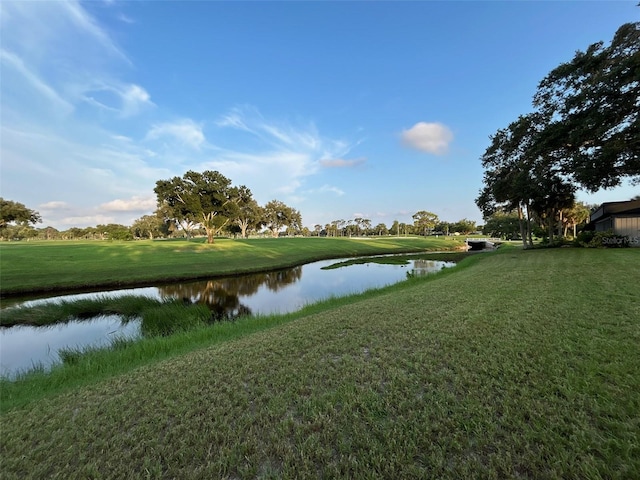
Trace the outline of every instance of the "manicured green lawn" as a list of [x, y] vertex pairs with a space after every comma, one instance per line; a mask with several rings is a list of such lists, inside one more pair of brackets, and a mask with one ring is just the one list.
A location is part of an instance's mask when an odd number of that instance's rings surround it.
[[183, 336], [167, 339], [179, 354], [126, 371], [59, 393], [36, 399], [2, 414], [1, 470], [3, 478], [598, 478], [640, 478], [640, 249], [601, 250], [569, 249], [522, 251], [512, 248], [493, 254], [472, 256], [459, 266], [429, 278], [420, 278], [379, 291], [313, 307], [297, 315], [252, 320], [264, 326], [251, 330], [249, 323], [238, 324], [246, 333], [219, 341], [211, 338], [185, 345]]
[[3, 295], [29, 291], [44, 291], [55, 289], [101, 286], [109, 287], [142, 284], [150, 282], [264, 271], [307, 263], [315, 260], [362, 255], [456, 249], [463, 244], [463, 240], [452, 238], [381, 237], [368, 239], [330, 238], [274, 238], [240, 240], [218, 239], [210, 246], [201, 239], [192, 240], [117, 242], [94, 241], [54, 242], [0, 242], [0, 291]]

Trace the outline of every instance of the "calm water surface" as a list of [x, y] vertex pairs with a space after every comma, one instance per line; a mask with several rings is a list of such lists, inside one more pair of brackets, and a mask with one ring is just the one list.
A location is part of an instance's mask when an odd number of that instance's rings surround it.
[[[326, 270], [322, 269], [342, 260], [327, 260], [279, 271], [200, 281], [179, 283], [162, 286], [70, 295], [23, 301], [18, 304], [3, 302], [3, 307], [30, 306], [41, 303], [101, 296], [142, 295], [160, 299], [169, 298], [187, 299], [192, 302], [207, 303], [215, 318], [233, 318], [239, 315], [285, 313], [298, 310], [305, 305], [333, 296], [342, 296], [392, 284], [406, 279], [408, 274], [421, 275], [435, 272], [455, 264], [450, 262], [414, 259], [409, 261], [407, 265], [390, 265], [371, 262]], [[0, 374], [10, 377], [38, 364], [46, 368], [60, 361], [58, 351], [62, 348], [81, 348], [89, 346], [106, 346], [115, 338], [136, 338], [140, 336], [140, 321], [122, 322], [118, 316], [105, 316], [97, 318], [44, 327], [19, 326], [0, 329]]]

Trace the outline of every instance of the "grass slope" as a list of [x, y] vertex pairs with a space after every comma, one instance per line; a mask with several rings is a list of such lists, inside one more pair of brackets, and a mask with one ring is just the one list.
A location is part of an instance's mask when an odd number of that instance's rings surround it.
[[0, 242], [0, 291], [2, 295], [88, 287], [115, 287], [181, 279], [206, 277], [263, 271], [298, 265], [322, 259], [389, 253], [416, 252], [431, 250], [450, 250], [463, 245], [462, 241], [451, 238], [381, 237], [368, 239], [332, 238], [277, 238], [239, 240], [217, 239], [211, 246], [199, 240], [115, 242], [82, 241], [64, 242]]
[[295, 321], [193, 351], [59, 395], [40, 400], [2, 415], [1, 465], [3, 478], [416, 478], [639, 478], [640, 474], [640, 306], [637, 287], [640, 283], [640, 250], [573, 250], [520, 251], [515, 249], [467, 260], [462, 266], [429, 279], [419, 279], [300, 317]]

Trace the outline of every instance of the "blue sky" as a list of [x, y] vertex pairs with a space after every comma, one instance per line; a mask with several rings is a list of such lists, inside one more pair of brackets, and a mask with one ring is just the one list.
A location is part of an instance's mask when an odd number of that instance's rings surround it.
[[[1, 195], [41, 212], [43, 225], [63, 229], [109, 223], [131, 224], [136, 218], [155, 211], [154, 182], [191, 171], [218, 170], [238, 185], [247, 185], [261, 205], [276, 198], [301, 211], [305, 226], [363, 217], [377, 223], [412, 222], [411, 215], [423, 209], [437, 213], [442, 220], [483, 219], [474, 202], [482, 183], [480, 159], [492, 134], [531, 109], [531, 99], [540, 80], [552, 69], [599, 40], [609, 42], [619, 25], [640, 19], [637, 1], [533, 2], [174, 2], [66, 1], [31, 2], [6, 0], [0, 5], [1, 115]], [[640, 187], [626, 186], [577, 198], [592, 203], [628, 199], [639, 193]]]

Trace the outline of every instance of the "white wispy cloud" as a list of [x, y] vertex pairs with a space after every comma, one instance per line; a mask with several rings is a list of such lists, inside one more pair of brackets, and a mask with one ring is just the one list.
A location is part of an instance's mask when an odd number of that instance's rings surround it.
[[411, 128], [402, 132], [401, 137], [402, 143], [406, 146], [421, 151], [437, 155], [445, 154], [448, 150], [449, 145], [453, 139], [453, 134], [448, 127], [440, 123], [436, 123], [418, 122]]
[[220, 118], [216, 121], [216, 125], [220, 127], [228, 127], [237, 129], [245, 131], [250, 133], [254, 133], [245, 122], [243, 118], [245, 115], [242, 107], [234, 107], [228, 112], [220, 116]]
[[118, 19], [123, 22], [129, 24], [134, 24], [135, 22], [134, 20], [126, 15], [121, 13], [121, 14], [118, 15]]
[[66, 114], [74, 110], [73, 105], [62, 97], [54, 88], [49, 85], [37, 74], [31, 70], [27, 66], [21, 58], [9, 51], [0, 48], [0, 60], [3, 66], [5, 81], [7, 81], [6, 77], [7, 73], [6, 67], [12, 69], [16, 72], [40, 95], [52, 103], [55, 108], [61, 108]]
[[[138, 78], [128, 55], [113, 38], [108, 28], [89, 13], [82, 2], [71, 0], [65, 2], [2, 2], [0, 20], [2, 35], [0, 58], [2, 65], [2, 190], [5, 197], [39, 207], [46, 225], [82, 227], [102, 223], [125, 223], [155, 209], [155, 199], [149, 196], [157, 180], [183, 174], [188, 170], [216, 169], [230, 178], [235, 185], [248, 185], [261, 204], [275, 198], [288, 202], [301, 202], [311, 196], [340, 196], [345, 192], [328, 184], [310, 191], [307, 178], [322, 173], [331, 183], [329, 167], [337, 168], [361, 165], [366, 159], [349, 157], [357, 142], [327, 135], [308, 119], [275, 119], [262, 114], [258, 108], [248, 105], [237, 107], [200, 123], [188, 117], [169, 122], [175, 113], [163, 111], [161, 100], [154, 97]], [[122, 29], [131, 28], [129, 22], [112, 11], [110, 18]]]
[[81, 5], [79, 1], [68, 0], [64, 2], [58, 2], [61, 8], [66, 10], [69, 18], [77, 27], [80, 31], [84, 32], [96, 41], [109, 53], [130, 64], [132, 63], [127, 56], [112, 39], [108, 33], [102, 28], [98, 24], [93, 17], [91, 17]]
[[[141, 86], [114, 75], [115, 71], [123, 72], [130, 71], [133, 63], [113, 39], [108, 30], [102, 27], [77, 0], [62, 2], [28, 2], [10, 1], [2, 3], [1, 27], [2, 31], [2, 50], [0, 54], [3, 67], [3, 82], [13, 94], [2, 99], [9, 102], [21, 100], [23, 110], [25, 99], [29, 101], [27, 88], [46, 98], [67, 114], [82, 105], [91, 105], [103, 111], [113, 112], [116, 117], [130, 117], [153, 105], [149, 93]], [[19, 80], [5, 74], [8, 69], [21, 74]], [[35, 105], [31, 110], [41, 110], [41, 106]]]
[[115, 216], [111, 216], [99, 214], [88, 214], [90, 215], [72, 216], [61, 218], [58, 223], [64, 228], [89, 226], [105, 225], [115, 223], [119, 223], [117, 218]]
[[367, 159], [363, 157], [358, 158], [349, 160], [337, 158], [335, 159], [324, 159], [320, 160], [320, 164], [324, 167], [329, 168], [348, 168], [358, 166], [366, 163]]
[[39, 208], [44, 209], [62, 209], [70, 207], [68, 206], [70, 205], [66, 202], [62, 201], [51, 201], [39, 205]]
[[[3, 164], [2, 191], [7, 198], [20, 199], [25, 195], [24, 186], [28, 182], [29, 201], [24, 204], [39, 205], [45, 224], [65, 224], [64, 219], [108, 214], [115, 219], [120, 218], [119, 214], [133, 211], [152, 212], [156, 205], [148, 195], [152, 192], [156, 181], [173, 173], [165, 168], [150, 165], [146, 148], [115, 139], [109, 132], [97, 132], [92, 129], [79, 131], [81, 138], [84, 134], [96, 136], [95, 143], [84, 143], [82, 139], [66, 138], [51, 132], [40, 132], [3, 127], [1, 131]], [[88, 226], [83, 223], [75, 226]], [[126, 214], [127, 222], [131, 216]], [[118, 223], [125, 223], [122, 218]]]
[[348, 152], [352, 145], [344, 141], [323, 137], [313, 122], [293, 122], [265, 118], [256, 107], [248, 105], [234, 107], [228, 112], [220, 116], [216, 124], [220, 127], [227, 127], [246, 132], [265, 143], [280, 149], [288, 148], [313, 152], [318, 156], [323, 157], [334, 155], [338, 152]]
[[143, 87], [135, 84], [122, 84], [111, 79], [107, 79], [93, 84], [77, 84], [68, 90], [75, 91], [75, 97], [82, 100], [88, 104], [103, 110], [112, 112], [118, 116], [124, 118], [130, 117], [138, 114], [146, 108], [154, 106], [149, 94]]
[[[246, 145], [246, 151], [232, 148], [223, 149], [206, 164], [210, 167], [218, 169], [239, 183], [252, 184], [252, 189], [259, 193], [264, 192], [264, 200], [269, 200], [276, 194], [287, 195], [289, 199], [301, 200], [305, 197], [299, 194], [304, 185], [304, 178], [317, 174], [323, 167], [354, 166], [362, 163], [366, 160], [361, 158], [351, 160], [345, 159], [353, 147], [354, 143], [339, 139], [335, 139], [322, 135], [313, 122], [301, 121], [293, 122], [269, 119], [262, 115], [257, 108], [247, 105], [234, 108], [219, 117], [216, 126], [223, 129], [231, 129], [243, 136], [237, 144]], [[307, 190], [304, 194], [323, 193], [319, 190]]]
[[302, 184], [301, 180], [306, 176], [314, 174], [318, 169], [309, 153], [286, 150], [271, 150], [255, 153], [248, 153], [231, 150], [224, 150], [216, 157], [204, 163], [203, 168], [216, 169], [233, 180], [234, 184], [244, 184], [249, 186], [254, 193], [262, 194], [262, 203], [271, 200], [276, 194], [292, 195]]
[[[0, 18], [3, 33], [2, 38], [4, 47], [13, 51], [22, 58], [28, 58], [33, 61], [55, 67], [61, 58], [64, 59], [63, 66], [67, 68], [79, 64], [91, 69], [109, 62], [115, 62], [128, 66], [132, 65], [131, 61], [106, 29], [101, 26], [77, 0], [69, 0], [62, 2], [38, 2], [10, 1], [2, 2], [2, 14]], [[79, 72], [66, 70], [68, 74]]]
[[121, 92], [122, 102], [122, 115], [127, 116], [131, 116], [136, 114], [143, 108], [154, 104], [150, 101], [150, 96], [144, 88], [134, 84], [130, 84], [124, 88], [125, 89]]
[[153, 125], [147, 134], [147, 139], [156, 139], [164, 137], [170, 137], [185, 145], [198, 149], [204, 145], [206, 141], [205, 136], [203, 132], [202, 125], [196, 123], [190, 119], [184, 119], [170, 123], [164, 123]]
[[116, 199], [102, 204], [98, 207], [100, 210], [118, 212], [143, 212], [155, 210], [156, 206], [156, 199], [151, 196], [134, 196], [128, 199]]
[[328, 193], [332, 193], [338, 196], [342, 196], [345, 195], [345, 192], [339, 188], [334, 186], [331, 186], [326, 184], [316, 190], [312, 190], [309, 192], [314, 193], [322, 193], [320, 194]]
[[0, 51], [2, 66], [2, 155], [3, 169], [2, 188], [8, 198], [23, 198], [28, 190], [29, 205], [39, 205], [46, 224], [84, 226], [88, 223], [129, 221], [132, 213], [152, 211], [156, 204], [142, 196], [151, 193], [155, 181], [168, 175], [170, 171], [154, 162], [159, 153], [136, 140], [136, 135], [120, 129], [132, 117], [148, 111], [155, 106], [148, 91], [139, 83], [126, 78], [135, 73], [131, 60], [113, 39], [108, 29], [92, 16], [81, 2], [71, 0], [64, 2], [2, 2], [1, 9], [2, 47]]

